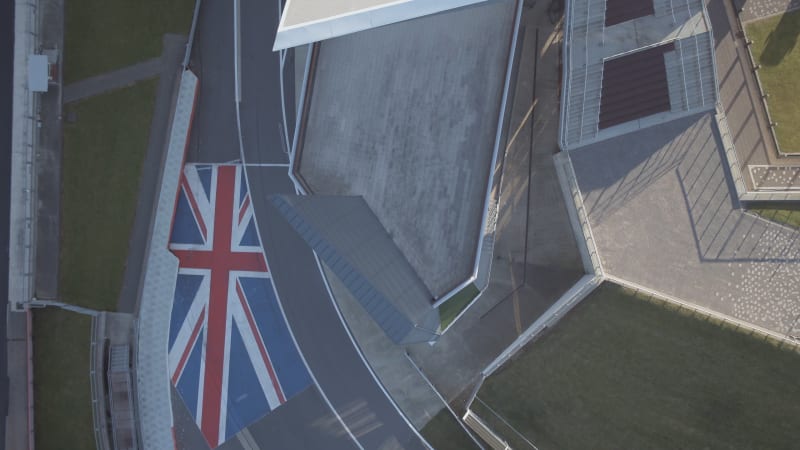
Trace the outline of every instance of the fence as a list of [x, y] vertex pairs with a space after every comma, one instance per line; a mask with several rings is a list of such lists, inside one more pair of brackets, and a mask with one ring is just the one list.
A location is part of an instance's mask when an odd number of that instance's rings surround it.
[[612, 276], [606, 276], [607, 280], [637, 292], [646, 294], [655, 300], [660, 301], [674, 305], [680, 309], [690, 311], [697, 315], [710, 318], [717, 321], [721, 324], [729, 326], [733, 328], [747, 331], [778, 343], [788, 345], [794, 347], [800, 347], [800, 336], [796, 336], [780, 334], [762, 327], [737, 319], [701, 306], [684, 301], [672, 296], [620, 278]]
[[24, 304], [34, 297], [34, 265], [36, 218], [36, 155], [41, 124], [39, 113], [39, 100], [37, 95], [29, 90], [27, 80], [27, 68], [29, 56], [37, 51], [39, 44], [38, 1], [29, 2], [16, 1], [15, 34], [14, 81], [13, 94], [11, 182], [9, 261], [10, 268], [9, 287], [9, 298], [12, 312], [25, 310]]
[[102, 380], [102, 373], [98, 374], [96, 365], [98, 352], [104, 353], [104, 342], [102, 338], [102, 330], [98, 332], [98, 316], [94, 315], [91, 320], [90, 365], [89, 369], [93, 422], [95, 441], [98, 450], [110, 449], [105, 418], [104, 414], [106, 410], [105, 406], [99, 404], [105, 396], [100, 394], [104, 388]]
[[[785, 152], [781, 149], [780, 144], [777, 138], [776, 129], [777, 123], [773, 121], [769, 108], [767, 100], [768, 95], [765, 91], [758, 71], [760, 67], [756, 62], [752, 53], [751, 46], [753, 42], [747, 37], [746, 30], [740, 16], [740, 11], [737, 7], [735, 1], [731, 0], [732, 7], [736, 13], [736, 26], [738, 31], [735, 35], [741, 37], [746, 47], [751, 70], [753, 72], [760, 94], [761, 104], [764, 110], [767, 119], [769, 131], [778, 153], [778, 157], [795, 157], [800, 156], [800, 153], [794, 154]], [[791, 127], [793, 124], [789, 124]]]

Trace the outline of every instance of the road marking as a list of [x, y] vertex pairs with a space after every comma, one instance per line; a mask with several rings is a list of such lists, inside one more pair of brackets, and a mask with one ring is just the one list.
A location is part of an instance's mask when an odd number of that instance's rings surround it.
[[322, 277], [329, 297], [340, 320], [353, 346], [363, 363], [370, 373], [375, 382], [400, 416], [414, 432], [424, 446], [431, 450], [435, 449], [430, 445], [413, 425], [399, 407], [380, 381], [371, 366], [367, 361], [352, 334], [349, 327], [345, 321], [331, 290], [326, 276], [322, 268], [318, 255], [314, 252], [315, 261]]
[[[364, 448], [360, 443], [334, 407], [320, 385], [309, 365], [300, 346], [298, 344], [294, 335], [291, 325], [286, 316], [280, 297], [278, 293], [276, 284], [273, 279], [272, 288], [276, 296], [283, 319], [286, 324], [294, 344], [297, 349], [300, 356], [318, 391], [329, 408], [334, 414], [351, 439], [360, 450], [364, 450]], [[240, 156], [241, 162], [245, 167], [244, 172], [244, 176], [248, 191], [252, 194], [254, 191], [250, 189], [249, 178], [246, 168], [247, 166], [243, 144], [243, 139], [241, 130], [240, 93], [239, 81], [237, 76], [236, 85], [236, 117]], [[238, 75], [239, 65], [238, 43], [239, 25], [238, 21], [239, 5], [239, 0], [234, 0], [234, 14], [237, 15], [234, 20], [234, 38], [237, 46], [235, 53], [235, 69]], [[256, 231], [262, 246], [262, 252], [268, 267], [271, 267], [264, 248], [264, 242], [261, 236], [255, 213], [253, 218], [256, 225]]]
[[261, 450], [261, 448], [250, 432], [248, 428], [243, 428], [240, 432], [235, 435], [237, 439], [242, 446], [244, 450]]

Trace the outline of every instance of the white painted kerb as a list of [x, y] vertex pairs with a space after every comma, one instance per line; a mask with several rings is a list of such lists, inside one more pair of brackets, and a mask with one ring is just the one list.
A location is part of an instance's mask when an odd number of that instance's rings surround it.
[[153, 225], [146, 255], [144, 283], [140, 303], [138, 334], [136, 357], [137, 364], [136, 377], [138, 400], [138, 410], [142, 448], [156, 450], [173, 449], [171, 395], [167, 359], [169, 322], [178, 268], [178, 260], [168, 249], [168, 245], [179, 179], [192, 118], [198, 80], [192, 72], [187, 70], [182, 73], [177, 101], [172, 122], [167, 151], [161, 176], [161, 183]]

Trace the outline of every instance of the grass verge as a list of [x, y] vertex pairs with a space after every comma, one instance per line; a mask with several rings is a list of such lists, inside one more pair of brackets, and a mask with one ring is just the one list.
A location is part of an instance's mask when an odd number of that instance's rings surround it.
[[800, 208], [789, 209], [784, 206], [784, 209], [770, 208], [765, 208], [751, 209], [751, 211], [767, 219], [793, 227], [800, 229]]
[[478, 448], [472, 440], [447, 409], [444, 409], [431, 419], [420, 432], [428, 443], [434, 448], [438, 450], [459, 450], [476, 449]]
[[449, 326], [452, 322], [469, 304], [480, 292], [474, 284], [470, 284], [463, 289], [439, 307], [439, 311], [441, 328], [443, 330]]
[[[605, 283], [552, 330], [527, 347], [509, 364], [486, 380], [477, 396], [540, 449], [635, 448], [794, 448], [800, 422], [800, 387], [797, 382], [800, 360], [797, 350], [693, 314], [658, 301], [649, 301], [618, 286]], [[482, 411], [484, 418], [500, 431], [503, 423], [490, 412]]]
[[797, 106], [800, 101], [800, 75], [800, 45], [796, 45], [800, 31], [800, 10], [753, 22], [746, 26], [747, 35], [753, 42], [751, 49], [755, 61], [761, 65], [759, 75], [766, 93], [770, 95], [768, 103], [772, 119], [778, 123], [775, 131], [782, 151], [796, 153], [800, 152], [800, 129], [797, 125], [800, 121], [800, 110]]
[[40, 450], [54, 450], [71, 449], [78, 450], [95, 448], [91, 402], [89, 371], [91, 321], [89, 317], [57, 309], [35, 310], [33, 317], [34, 361], [34, 382], [35, 436], [36, 448]]
[[131, 229], [135, 212], [140, 175], [147, 146], [158, 80], [150, 80], [127, 88], [102, 95], [68, 106], [77, 116], [77, 123], [64, 125], [64, 148], [62, 166], [61, 254], [59, 284], [62, 298], [69, 303], [97, 309], [115, 310], [121, 286]]
[[192, 18], [195, 0], [84, 0], [77, 2], [65, 2], [65, 42], [64, 75], [67, 84], [95, 75], [159, 56], [162, 50], [162, 38], [165, 33], [188, 34]]

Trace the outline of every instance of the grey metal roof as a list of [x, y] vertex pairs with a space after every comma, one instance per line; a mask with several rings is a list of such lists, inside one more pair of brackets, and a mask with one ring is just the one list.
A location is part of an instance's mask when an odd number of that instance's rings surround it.
[[423, 342], [436, 339], [439, 322], [437, 310], [432, 307], [433, 297], [424, 285], [362, 197], [358, 196], [306, 196], [278, 195], [271, 198], [272, 202], [294, 229], [341, 281], [390, 338], [397, 343]]

